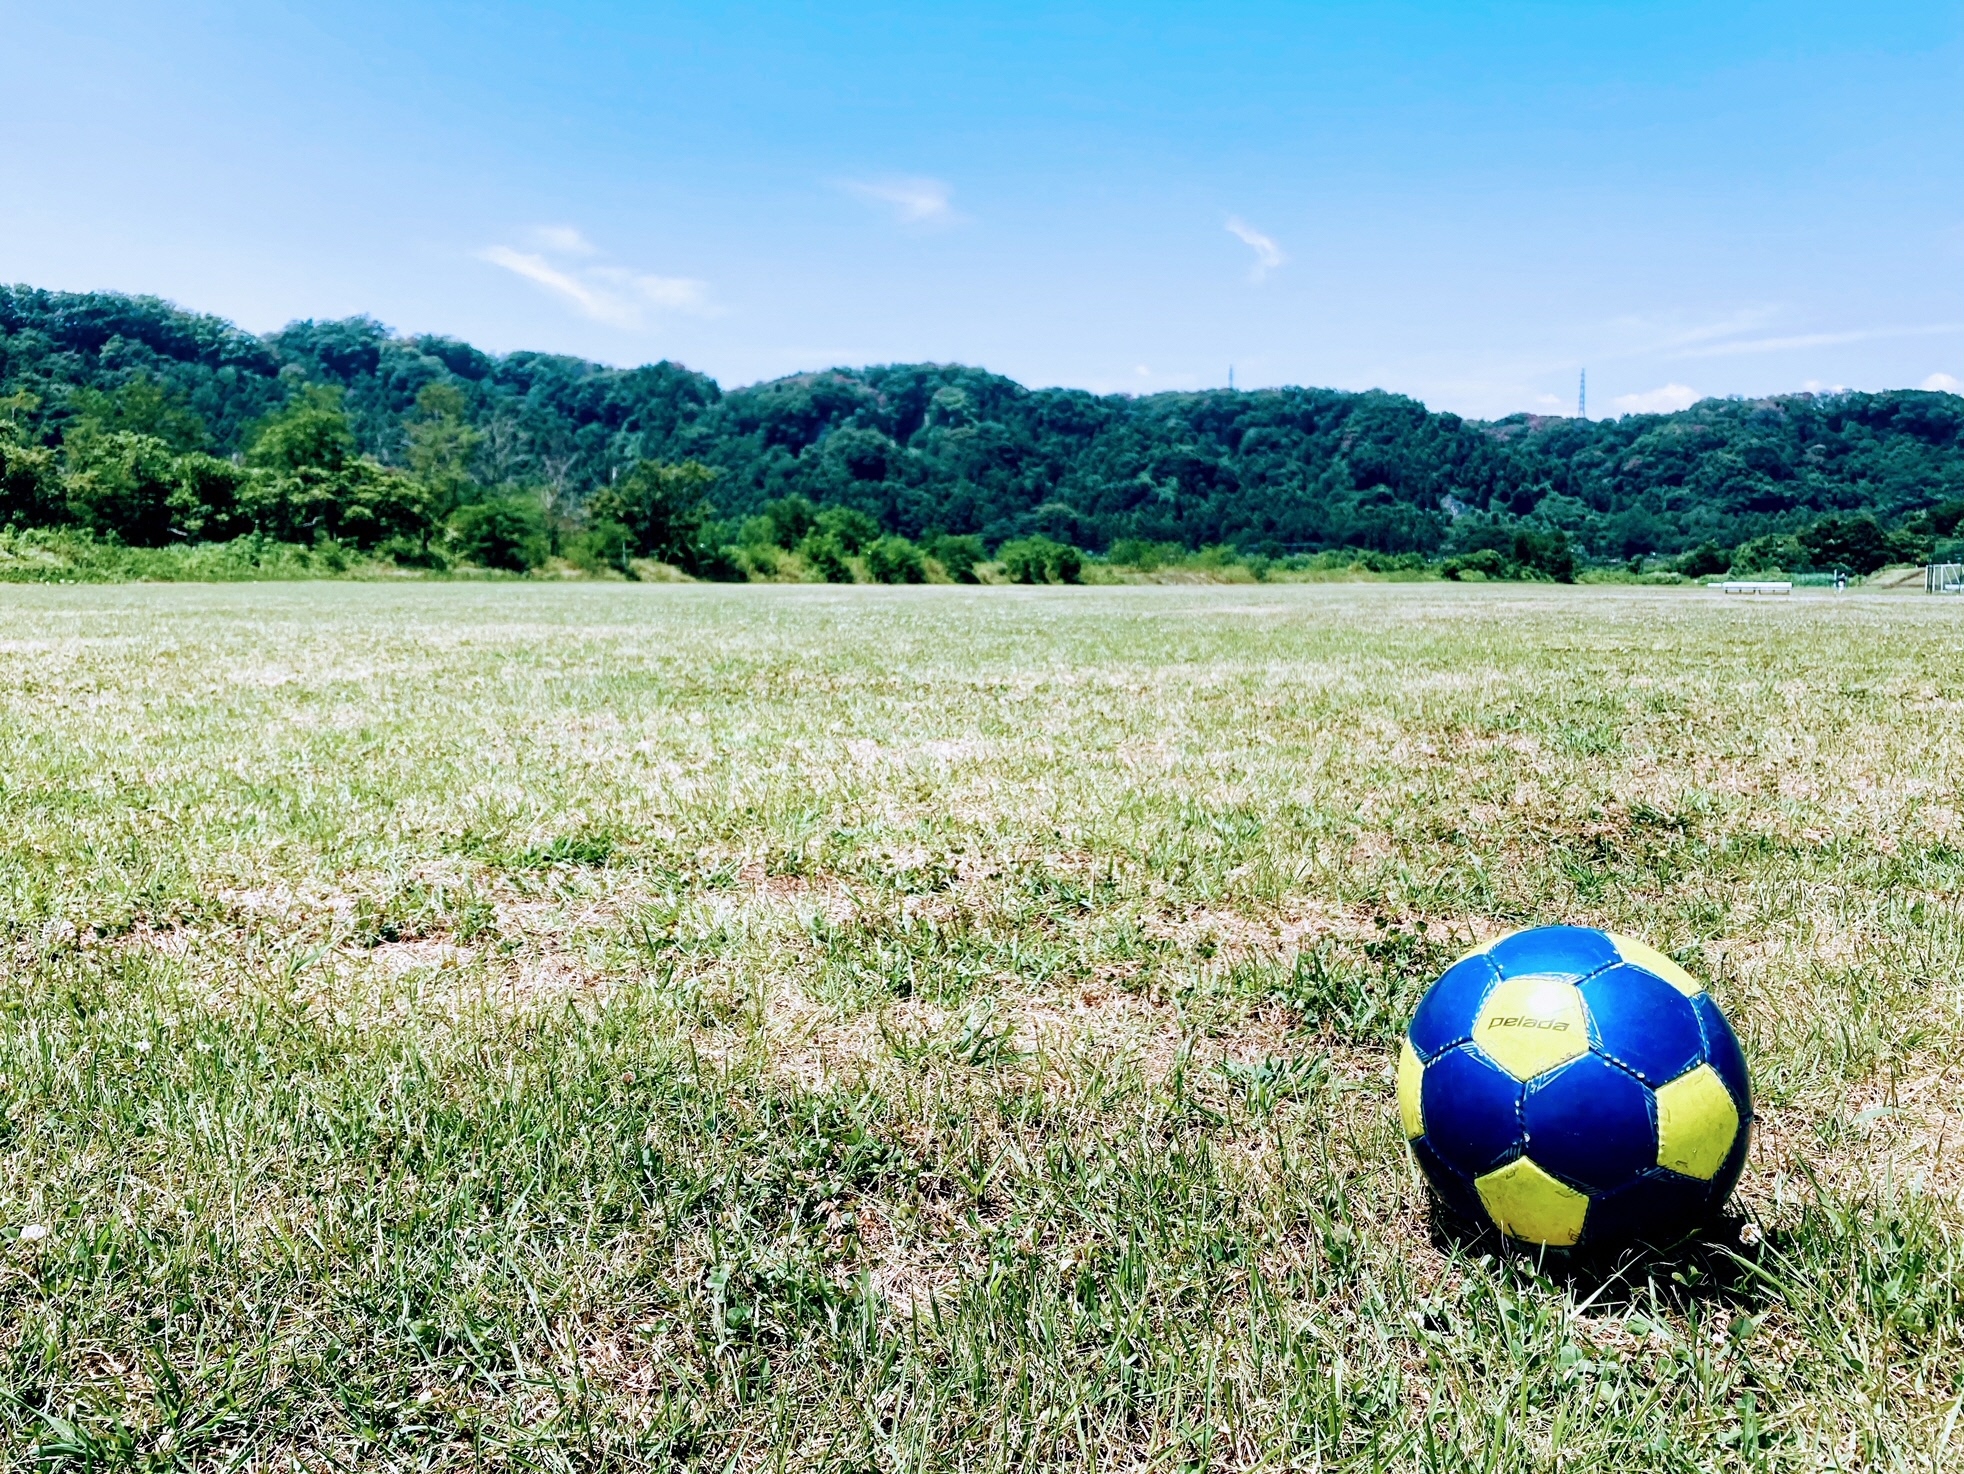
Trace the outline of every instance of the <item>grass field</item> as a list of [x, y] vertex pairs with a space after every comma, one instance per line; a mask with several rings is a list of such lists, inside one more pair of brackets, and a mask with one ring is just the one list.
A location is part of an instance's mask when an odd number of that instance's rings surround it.
[[[954, 1469], [1939, 1469], [1964, 1467], [1964, 1107], [1964, 672], [1957, 607], [1898, 595], [1729, 604], [1699, 591], [1415, 586], [1021, 590], [301, 584], [0, 590], [0, 916], [7, 951], [0, 1069], [0, 1460], [12, 1467]], [[1559, 917], [1637, 932], [1707, 977], [1744, 1037], [1759, 1089], [1759, 1137], [1731, 1219], [1676, 1257], [1619, 1264], [1539, 1262], [1433, 1219], [1407, 1160], [1393, 1104], [1392, 1044], [1423, 985], [1476, 938]]]

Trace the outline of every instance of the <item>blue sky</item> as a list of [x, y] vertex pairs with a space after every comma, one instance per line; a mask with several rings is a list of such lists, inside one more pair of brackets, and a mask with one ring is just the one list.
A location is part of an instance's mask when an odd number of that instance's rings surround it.
[[671, 357], [732, 384], [828, 365], [929, 360], [976, 363], [1028, 383], [1135, 392], [1225, 383], [1384, 387], [1471, 415], [1571, 411], [1584, 365], [1592, 414], [1810, 387], [1956, 387], [1964, 378], [1964, 4], [1666, 4], [854, 4], [177, 3], [0, 3], [0, 280], [154, 293], [263, 331], [295, 318], [370, 313], [401, 331], [450, 333], [491, 349], [546, 348], [626, 364]]

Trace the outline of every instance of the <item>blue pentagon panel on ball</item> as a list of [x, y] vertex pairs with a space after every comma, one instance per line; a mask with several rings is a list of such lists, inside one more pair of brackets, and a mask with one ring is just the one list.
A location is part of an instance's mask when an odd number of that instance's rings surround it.
[[1666, 1082], [1703, 1061], [1705, 1053], [1704, 1038], [1693, 1001], [1671, 984], [1640, 967], [1620, 963], [1594, 975], [1580, 984], [1597, 1048], [1653, 1086]]
[[1483, 1215], [1482, 1205], [1471, 1179], [1448, 1164], [1428, 1141], [1421, 1137], [1408, 1142], [1431, 1189], [1449, 1208], [1467, 1220], [1478, 1221]]
[[1608, 935], [1595, 929], [1566, 926], [1549, 926], [1517, 932], [1492, 944], [1486, 951], [1503, 978], [1537, 975], [1560, 976], [1575, 982], [1600, 969], [1622, 960]]
[[1529, 1087], [1524, 1109], [1526, 1154], [1552, 1174], [1590, 1192], [1609, 1191], [1657, 1164], [1657, 1138], [1650, 1091], [1635, 1077], [1600, 1055], [1589, 1053]]
[[1582, 1241], [1590, 1246], [1640, 1243], [1667, 1249], [1703, 1224], [1724, 1198], [1714, 1198], [1714, 1185], [1679, 1176], [1663, 1169], [1653, 1169], [1620, 1188], [1597, 1196], [1591, 1202]]
[[1424, 1136], [1446, 1162], [1472, 1178], [1519, 1153], [1522, 1138], [1521, 1109], [1523, 1085], [1490, 1062], [1475, 1046], [1461, 1044], [1426, 1064], [1421, 1090]]
[[1429, 1060], [1447, 1048], [1470, 1039], [1479, 1008], [1499, 977], [1483, 950], [1461, 959], [1434, 983], [1420, 1003], [1406, 1034], [1421, 1060]]
[[1724, 1204], [1744, 1166], [1752, 1113], [1746, 1062], [1728, 1022], [1700, 983], [1670, 956], [1638, 940], [1582, 927], [1556, 926], [1516, 933], [1469, 954], [1445, 973], [1420, 1002], [1399, 1053], [1396, 1076], [1401, 1123], [1417, 1164], [1439, 1199], [1471, 1222], [1485, 1222], [1517, 1240], [1558, 1248], [1640, 1242], [1663, 1248], [1691, 1234]]

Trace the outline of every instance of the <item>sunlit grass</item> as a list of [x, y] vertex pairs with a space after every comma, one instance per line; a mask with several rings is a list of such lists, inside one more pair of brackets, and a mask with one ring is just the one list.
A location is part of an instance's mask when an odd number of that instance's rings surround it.
[[[921, 1467], [1942, 1468], [1964, 1462], [1960, 1370], [1964, 708], [1956, 611], [1934, 599], [1851, 596], [1742, 607], [1699, 592], [1411, 587], [1038, 590], [295, 585], [0, 590], [0, 918], [10, 952], [0, 1047], [0, 1429], [8, 1462], [103, 1467]], [[1436, 1224], [1404, 1158], [1387, 1052], [1424, 983], [1473, 938], [1560, 917], [1638, 932], [1706, 975], [1745, 1037], [1760, 1093], [1760, 1140], [1730, 1220], [1672, 1260], [1542, 1264]]]

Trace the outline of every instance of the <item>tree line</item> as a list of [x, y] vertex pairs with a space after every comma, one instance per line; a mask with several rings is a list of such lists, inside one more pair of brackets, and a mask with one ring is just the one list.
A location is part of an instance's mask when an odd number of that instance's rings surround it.
[[1957, 539], [1964, 512], [1964, 398], [1916, 390], [1710, 401], [1676, 413], [1594, 421], [1524, 416], [1473, 422], [1390, 393], [1292, 389], [1114, 396], [1027, 387], [971, 367], [912, 364], [805, 374], [733, 390], [670, 362], [623, 370], [554, 354], [490, 355], [450, 338], [397, 336], [369, 319], [297, 323], [263, 337], [153, 299], [0, 287], [0, 522], [15, 527], [69, 527], [138, 547], [253, 536], [282, 543], [336, 542], [412, 565], [464, 560], [521, 569], [555, 555], [593, 570], [652, 557], [705, 577], [754, 577], [793, 565], [808, 576], [955, 577], [1007, 552], [1013, 576], [1068, 580], [1083, 557], [1128, 547], [1227, 548], [1244, 557], [1283, 561], [1345, 551], [1492, 577], [1569, 577], [1589, 563], [1665, 564], [1683, 570], [1869, 568], [1938, 551]]

